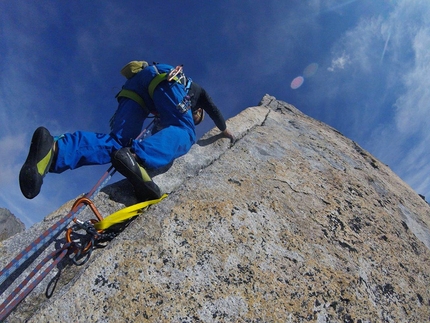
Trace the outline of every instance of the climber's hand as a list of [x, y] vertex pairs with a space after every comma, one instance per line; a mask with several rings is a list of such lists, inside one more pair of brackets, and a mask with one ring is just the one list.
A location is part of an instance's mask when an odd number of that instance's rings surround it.
[[227, 129], [226, 129], [223, 131], [222, 132], [223, 137], [229, 138], [231, 143], [234, 143], [235, 139], [234, 135]]

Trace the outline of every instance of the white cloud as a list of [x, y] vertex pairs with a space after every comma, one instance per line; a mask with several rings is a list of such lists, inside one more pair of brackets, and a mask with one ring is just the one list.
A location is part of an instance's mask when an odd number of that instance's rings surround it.
[[327, 0], [323, 2], [323, 4], [325, 9], [324, 12], [334, 11], [338, 11], [346, 6], [347, 6], [358, 0], [345, 0], [340, 2], [337, 0]]
[[351, 60], [349, 56], [344, 51], [341, 55], [333, 59], [331, 63], [331, 66], [327, 68], [328, 71], [333, 72], [338, 69], [345, 69], [345, 66], [351, 64]]
[[[347, 62], [348, 67], [352, 68], [353, 71], [357, 71], [362, 74], [365, 73], [369, 75], [374, 74], [380, 62], [380, 59], [383, 52], [386, 51], [385, 46], [387, 46], [387, 34], [383, 18], [379, 16], [377, 17], [369, 17], [361, 19], [355, 28], [346, 32], [343, 39], [334, 50], [335, 62], [339, 59], [339, 63]], [[346, 64], [340, 66], [345, 68]]]
[[403, 79], [404, 85], [406, 89], [404, 94], [399, 97], [396, 103], [397, 110], [396, 121], [397, 129], [404, 134], [408, 135], [425, 131], [429, 131], [430, 121], [430, 57], [430, 28], [422, 28], [413, 36], [412, 47], [414, 54], [414, 60], [413, 67], [404, 75]]
[[16, 136], [8, 136], [0, 138], [0, 151], [7, 153], [2, 153], [0, 168], [0, 172], [1, 176], [0, 181], [0, 188], [7, 190], [8, 185], [17, 180], [17, 174], [19, 170], [18, 166], [20, 153], [23, 148], [27, 143], [24, 144], [25, 134], [19, 134]]
[[387, 49], [386, 58], [390, 59], [393, 67], [392, 79], [397, 79], [401, 85], [398, 97], [395, 104], [395, 113], [393, 124], [389, 126], [391, 130], [380, 144], [380, 151], [387, 150], [387, 154], [391, 155], [393, 169], [416, 191], [429, 197], [430, 193], [430, 156], [429, 152], [430, 130], [430, 54], [428, 50], [430, 46], [430, 23], [428, 19], [430, 15], [430, 3], [426, 1], [416, 1], [412, 2], [404, 0], [400, 2], [385, 23], [390, 33], [390, 42]]
[[[297, 53], [309, 53], [320, 46], [305, 37], [310, 35], [325, 36], [318, 34], [318, 13], [329, 11], [344, 14], [352, 5], [359, 6], [362, 1], [344, 0], [312, 0], [295, 5], [268, 1], [261, 5], [252, 4], [246, 10], [241, 6], [205, 8], [200, 18], [194, 21], [195, 30], [180, 33], [181, 23], [176, 30], [167, 30], [170, 26], [156, 6], [148, 11], [142, 5], [131, 12], [111, 0], [93, 10], [91, 5], [75, 5], [71, 3], [51, 7], [19, 0], [9, 1], [11, 5], [4, 15], [7, 19], [5, 34], [7, 38], [0, 41], [6, 55], [0, 62], [3, 72], [0, 76], [0, 153], [7, 162], [1, 165], [0, 182], [7, 179], [11, 186], [0, 186], [0, 207], [3, 198], [18, 201], [14, 207], [21, 212], [33, 208], [46, 215], [46, 203], [56, 206], [65, 198], [55, 200], [46, 192], [54, 186], [67, 190], [83, 173], [73, 171], [73, 177], [65, 173], [58, 177], [49, 175], [41, 196], [30, 202], [22, 202], [16, 178], [22, 163], [15, 161], [25, 158], [31, 133], [41, 120], [45, 123], [46, 115], [56, 108], [55, 113], [45, 124], [54, 134], [86, 128], [90, 130], [107, 128], [107, 122], [98, 119], [100, 126], [92, 123], [93, 111], [104, 109], [102, 114], [110, 114], [115, 105], [113, 87], [123, 85], [118, 70], [126, 61], [138, 58], [163, 60], [181, 55], [192, 61], [187, 68], [198, 70], [203, 85], [207, 85], [220, 108], [232, 110], [244, 92], [261, 99], [265, 82], [269, 88], [298, 75], [285, 75], [285, 69], [291, 69]], [[425, 103], [430, 100], [426, 88], [430, 89], [426, 68], [430, 65], [425, 48], [430, 48], [427, 30], [418, 28], [430, 17], [428, 0], [404, 1], [397, 2], [398, 9], [388, 16], [362, 19], [333, 49], [333, 56], [327, 59], [317, 52], [313, 59], [322, 59], [318, 63], [332, 73], [322, 71], [319, 99], [324, 103], [337, 97], [345, 98], [346, 106], [325, 108], [324, 112], [333, 114], [334, 120], [346, 116], [348, 124], [358, 132], [370, 132], [375, 125], [371, 120], [392, 107], [381, 106], [386, 89], [398, 89], [397, 118], [390, 113], [381, 126], [387, 135], [376, 138], [374, 147], [392, 159], [407, 170], [418, 164], [420, 172], [428, 167], [424, 140], [429, 118]], [[398, 129], [419, 131], [423, 134], [402, 164], [398, 162], [402, 152], [394, 142], [403, 143], [405, 138]], [[67, 48], [57, 55], [54, 50], [60, 50], [58, 35], [46, 37], [47, 33], [59, 29], [70, 32], [65, 36]], [[208, 11], [217, 18], [209, 24], [218, 27], [211, 30], [203, 27]], [[86, 189], [90, 184], [88, 180], [76, 186]], [[59, 19], [67, 10], [67, 24]], [[409, 178], [418, 184], [412, 170]], [[310, 61], [296, 67], [301, 71]], [[43, 70], [52, 61], [55, 65]], [[377, 91], [371, 87], [382, 84]], [[243, 87], [244, 75], [248, 88]], [[348, 105], [351, 97], [357, 100]], [[52, 75], [42, 77], [46, 71]], [[378, 6], [375, 0], [371, 8]], [[8, 173], [7, 177], [2, 175], [4, 170]], [[17, 145], [13, 148], [12, 137]], [[100, 98], [109, 97], [101, 103]]]
[[342, 38], [333, 48], [333, 53], [327, 69], [330, 72], [345, 72], [333, 74], [333, 78], [341, 78], [337, 95], [350, 99], [356, 96], [356, 102], [351, 101], [346, 108], [350, 111], [351, 120], [345, 121], [356, 126], [348, 128], [350, 132], [347, 136], [366, 139], [360, 143], [389, 166], [417, 191], [425, 195], [430, 195], [430, 181], [427, 177], [430, 172], [430, 155], [428, 151], [428, 143], [430, 139], [430, 54], [429, 50], [430, 46], [430, 2], [423, 0], [411, 1], [403, 0], [392, 4], [392, 11], [380, 16], [362, 18], [356, 27], [346, 32]]
[[398, 164], [394, 165], [394, 169], [399, 171], [399, 175], [418, 193], [425, 195], [429, 201], [430, 195], [430, 164], [429, 151], [430, 133], [428, 132], [422, 134], [423, 138], [421, 138], [415, 142], [410, 147], [410, 149], [406, 149], [400, 152], [400, 160]]

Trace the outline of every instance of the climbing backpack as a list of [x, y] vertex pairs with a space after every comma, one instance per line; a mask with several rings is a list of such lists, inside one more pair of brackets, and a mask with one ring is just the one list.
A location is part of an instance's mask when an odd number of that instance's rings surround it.
[[[191, 78], [186, 78], [183, 71], [183, 66], [181, 65], [175, 67], [164, 64], [159, 64], [154, 62], [152, 66], [154, 67], [154, 76], [148, 87], [148, 93], [152, 100], [155, 89], [160, 83], [164, 81], [181, 83], [184, 87], [183, 100], [177, 104], [177, 109], [183, 114], [191, 108], [190, 100], [187, 94], [192, 82]], [[150, 65], [145, 61], [131, 61], [121, 69], [121, 74], [128, 79], [132, 78], [132, 77]], [[148, 110], [142, 97], [135, 92], [123, 88], [117, 95], [116, 98], [125, 97], [133, 100], [139, 104], [143, 109], [149, 113], [155, 114], [154, 111], [150, 111]], [[158, 64], [159, 68], [156, 68]]]
[[128, 79], [132, 78], [133, 76], [148, 66], [148, 63], [145, 61], [132, 61], [127, 64], [121, 69], [121, 74]]

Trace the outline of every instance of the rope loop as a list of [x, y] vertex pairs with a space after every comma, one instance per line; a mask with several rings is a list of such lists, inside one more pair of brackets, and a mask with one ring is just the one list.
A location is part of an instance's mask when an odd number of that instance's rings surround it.
[[91, 237], [91, 242], [90, 240], [89, 245], [90, 247], [85, 249], [85, 252], [83, 248], [79, 248], [74, 257], [71, 258], [73, 263], [77, 266], [81, 266], [85, 264], [89, 259], [90, 258], [94, 248], [94, 237]]

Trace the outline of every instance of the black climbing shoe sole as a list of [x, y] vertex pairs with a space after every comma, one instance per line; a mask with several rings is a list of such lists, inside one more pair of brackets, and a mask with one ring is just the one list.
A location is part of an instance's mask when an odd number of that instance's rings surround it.
[[157, 199], [161, 197], [161, 192], [159, 188], [151, 179], [144, 168], [140, 166], [136, 159], [131, 152], [130, 148], [126, 147], [114, 152], [111, 157], [111, 161], [116, 170], [124, 176], [130, 181], [134, 188], [136, 196], [138, 200], [143, 202], [148, 200]]
[[36, 197], [40, 192], [41, 187], [43, 183], [43, 178], [49, 170], [53, 157], [53, 149], [54, 139], [47, 129], [43, 127], [38, 127], [33, 135], [30, 147], [29, 153], [25, 162], [21, 169], [19, 176], [19, 182], [22, 194], [29, 199]]

